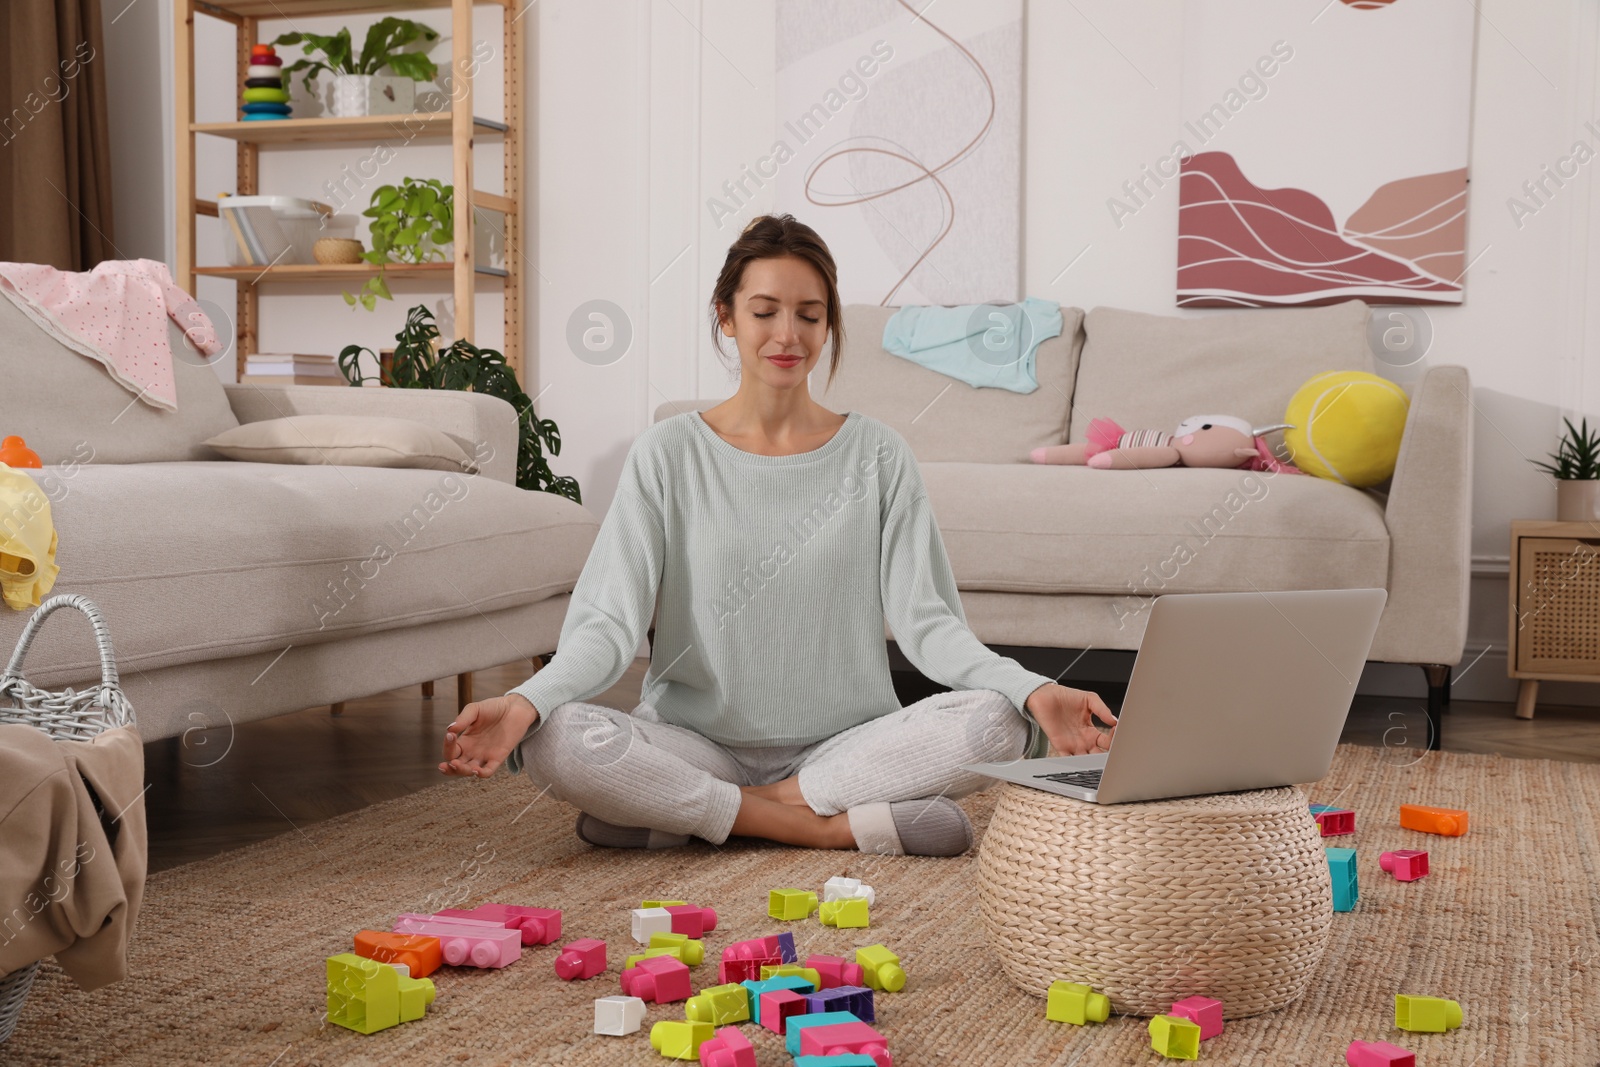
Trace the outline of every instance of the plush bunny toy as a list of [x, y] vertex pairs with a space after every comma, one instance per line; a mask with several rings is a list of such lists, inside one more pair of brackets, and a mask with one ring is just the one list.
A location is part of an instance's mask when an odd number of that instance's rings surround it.
[[1253, 429], [1247, 420], [1225, 415], [1205, 415], [1185, 418], [1172, 434], [1156, 430], [1126, 431], [1111, 419], [1101, 418], [1092, 419], [1086, 442], [1038, 448], [1030, 454], [1034, 462], [1044, 464], [1085, 465], [1102, 469], [1143, 469], [1176, 466], [1218, 468], [1233, 468], [1286, 473], [1302, 473], [1298, 469], [1277, 459], [1266, 445], [1263, 434], [1292, 427], [1282, 423]]

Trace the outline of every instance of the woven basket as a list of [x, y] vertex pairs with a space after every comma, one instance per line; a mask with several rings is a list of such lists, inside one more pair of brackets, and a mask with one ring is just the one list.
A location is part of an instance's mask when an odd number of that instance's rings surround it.
[[1168, 1011], [1173, 1001], [1198, 994], [1222, 1000], [1226, 1019], [1281, 1009], [1298, 998], [1313, 978], [1331, 937], [1331, 881], [1323, 847], [1302, 791], [1294, 787], [1142, 803], [1097, 805], [1007, 783], [979, 850], [981, 913], [1005, 973], [1026, 992], [1043, 998], [1052, 980], [1083, 981], [1108, 996], [1116, 1012], [1147, 1017]]
[[[133, 711], [121, 690], [108, 628], [96, 605], [81, 595], [69, 594], [50, 597], [30, 617], [0, 681], [0, 724], [23, 724], [35, 726], [57, 740], [89, 740], [104, 730], [134, 724]], [[57, 694], [36, 688], [21, 676], [22, 661], [42, 623], [50, 614], [66, 606], [84, 612], [94, 629], [101, 663], [101, 683], [78, 693], [69, 688]], [[39, 966], [36, 962], [0, 977], [0, 1042], [7, 1040], [13, 1031]]]

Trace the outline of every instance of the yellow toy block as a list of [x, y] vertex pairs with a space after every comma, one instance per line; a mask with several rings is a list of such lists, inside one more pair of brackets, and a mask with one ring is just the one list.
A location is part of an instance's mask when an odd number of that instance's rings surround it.
[[899, 964], [899, 956], [880, 944], [857, 949], [855, 962], [862, 967], [864, 983], [870, 988], [876, 991], [894, 992], [903, 988], [906, 981], [905, 973]]
[[704, 958], [704, 946], [701, 940], [690, 938], [683, 934], [667, 932], [655, 932], [650, 935], [648, 949], [667, 948], [676, 948], [680, 950], [679, 959], [691, 967], [700, 965]]
[[714, 1027], [710, 1022], [691, 1021], [662, 1021], [653, 1025], [650, 1032], [650, 1045], [664, 1056], [671, 1059], [699, 1061], [699, 1047], [714, 1036]]
[[770, 890], [769, 895], [769, 917], [789, 921], [807, 918], [810, 914], [818, 909], [818, 898], [816, 892], [790, 888]]
[[1462, 1009], [1457, 1001], [1429, 996], [1414, 996], [1395, 994], [1395, 1027], [1408, 1031], [1441, 1033], [1462, 1026]]
[[683, 952], [678, 946], [660, 946], [652, 948], [648, 948], [645, 952], [628, 956], [623, 965], [622, 970], [630, 969], [643, 959], [658, 956], [670, 956], [689, 965], [683, 958]]
[[423, 1017], [427, 1006], [435, 1000], [435, 988], [430, 979], [403, 977], [393, 966], [349, 953], [342, 953], [326, 958], [328, 1020], [365, 1035]]
[[688, 902], [680, 900], [664, 900], [660, 901], [650, 900], [642, 901], [641, 908], [645, 909], [658, 908], [662, 908], [670, 906], [684, 906]]
[[1094, 992], [1087, 984], [1059, 980], [1051, 983], [1048, 990], [1046, 1016], [1048, 1020], [1084, 1025], [1089, 1022], [1105, 1022], [1109, 1016], [1110, 1007], [1108, 996]]
[[781, 965], [763, 965], [760, 970], [760, 977], [762, 981], [775, 977], [798, 977], [812, 984], [814, 992], [823, 989], [819, 973], [816, 969], [794, 964], [783, 964]]
[[699, 994], [689, 997], [684, 1011], [688, 1020], [709, 1023], [715, 1027], [751, 1021], [751, 999], [749, 993], [743, 985], [738, 982], [704, 988]]
[[1153, 1016], [1148, 1025], [1152, 1048], [1166, 1058], [1192, 1060], [1198, 1059], [1200, 1040], [1200, 1025], [1190, 1020], [1179, 1016], [1167, 1015]]
[[819, 906], [819, 917], [822, 925], [840, 928], [866, 928], [869, 924], [869, 905], [865, 896], [824, 902]]

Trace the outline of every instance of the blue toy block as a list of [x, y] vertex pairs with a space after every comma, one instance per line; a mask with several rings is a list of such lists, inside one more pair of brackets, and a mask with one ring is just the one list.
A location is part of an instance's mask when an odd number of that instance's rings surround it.
[[1348, 912], [1353, 910], [1358, 900], [1358, 881], [1355, 849], [1326, 846], [1325, 850], [1332, 880], [1333, 909], [1337, 912]]
[[832, 1056], [797, 1056], [793, 1061], [794, 1067], [875, 1067], [875, 1062], [869, 1055], [858, 1053], [848, 1053]]
[[824, 1013], [796, 1016], [787, 1020], [785, 1039], [785, 1047], [791, 1055], [798, 1055], [800, 1048], [800, 1034], [805, 1027], [815, 1025], [829, 1025], [838, 1023], [859, 1022], [863, 1021], [852, 1013], [836, 1011]]
[[870, 988], [855, 986], [841, 986], [822, 990], [806, 995], [810, 1013], [819, 1013], [841, 1011], [850, 1012], [866, 1023], [875, 1023], [873, 992]]

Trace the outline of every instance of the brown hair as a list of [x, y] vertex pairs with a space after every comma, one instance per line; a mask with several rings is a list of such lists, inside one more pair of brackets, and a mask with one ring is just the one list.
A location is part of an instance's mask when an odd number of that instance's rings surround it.
[[814, 267], [823, 280], [826, 298], [826, 319], [832, 341], [832, 351], [828, 379], [830, 386], [837, 371], [843, 348], [844, 336], [835, 262], [825, 243], [813, 229], [786, 213], [781, 215], [762, 215], [752, 219], [730, 247], [709, 303], [714, 344], [722, 354], [719, 307], [725, 306], [731, 320], [735, 294], [741, 283], [745, 265], [754, 260], [794, 255]]

